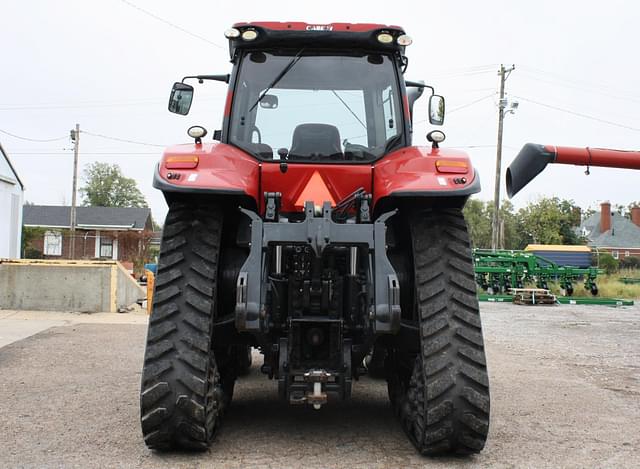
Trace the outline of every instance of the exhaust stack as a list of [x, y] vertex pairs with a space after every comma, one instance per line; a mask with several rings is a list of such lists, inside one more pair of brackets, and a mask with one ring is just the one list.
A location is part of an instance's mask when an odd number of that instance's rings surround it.
[[596, 148], [555, 147], [557, 146], [526, 143], [508, 168], [506, 174], [507, 192], [510, 198], [515, 195], [540, 173], [544, 170], [549, 163], [577, 165], [632, 169], [640, 169], [640, 151], [630, 151]]

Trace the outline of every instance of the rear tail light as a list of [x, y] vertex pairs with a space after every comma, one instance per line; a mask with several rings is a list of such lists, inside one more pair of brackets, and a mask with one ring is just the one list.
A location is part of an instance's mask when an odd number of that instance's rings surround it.
[[165, 161], [165, 167], [168, 169], [193, 169], [197, 167], [199, 163], [199, 156], [169, 156]]
[[448, 160], [436, 160], [436, 168], [439, 173], [467, 173], [469, 169], [468, 163], [464, 161]]

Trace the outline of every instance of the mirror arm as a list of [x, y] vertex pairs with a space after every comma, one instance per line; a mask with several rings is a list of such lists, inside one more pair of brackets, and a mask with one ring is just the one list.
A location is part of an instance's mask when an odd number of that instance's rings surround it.
[[427, 85], [423, 83], [411, 81], [405, 81], [405, 87], [427, 88], [431, 90], [431, 95], [435, 95], [435, 90], [433, 86]]
[[205, 80], [221, 81], [222, 82], [229, 83], [230, 75], [228, 74], [224, 74], [226, 75], [205, 75], [187, 76], [183, 77], [182, 81], [183, 83], [188, 79], [197, 79], [201, 84]]

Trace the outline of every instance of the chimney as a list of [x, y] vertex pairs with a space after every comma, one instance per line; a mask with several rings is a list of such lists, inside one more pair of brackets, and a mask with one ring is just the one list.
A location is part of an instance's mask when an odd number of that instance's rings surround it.
[[636, 226], [640, 227], [640, 206], [636, 206], [631, 208], [631, 220]]
[[610, 202], [602, 202], [601, 205], [600, 229], [600, 232], [603, 233], [611, 229], [611, 206]]

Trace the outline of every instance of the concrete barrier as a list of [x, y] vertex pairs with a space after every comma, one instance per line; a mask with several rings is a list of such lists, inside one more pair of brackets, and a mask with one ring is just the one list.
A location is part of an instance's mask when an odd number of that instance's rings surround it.
[[0, 309], [66, 311], [95, 312], [114, 312], [146, 297], [146, 292], [117, 261], [66, 261], [44, 260], [0, 260]]

